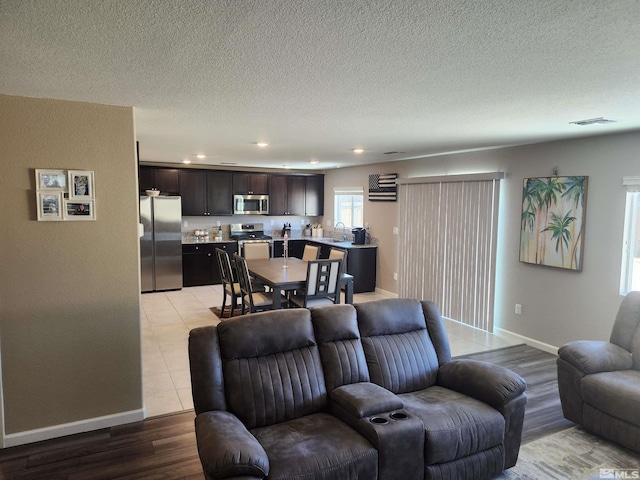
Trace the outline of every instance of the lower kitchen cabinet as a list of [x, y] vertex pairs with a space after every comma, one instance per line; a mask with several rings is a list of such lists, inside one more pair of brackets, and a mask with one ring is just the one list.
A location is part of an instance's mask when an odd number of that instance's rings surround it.
[[217, 284], [221, 284], [221, 277], [215, 254], [215, 249], [220, 248], [227, 251], [230, 256], [237, 251], [237, 242], [218, 242], [214, 243], [190, 244], [183, 244], [183, 287]]
[[[352, 247], [347, 249], [347, 273], [354, 275], [354, 293], [375, 292], [377, 268], [377, 247]], [[290, 257], [302, 258], [305, 244], [309, 244], [320, 247], [320, 254], [319, 258], [328, 258], [332, 245], [324, 242], [316, 242], [312, 240], [305, 240], [297, 239], [288, 241]], [[283, 257], [283, 240], [274, 240], [274, 257]]]

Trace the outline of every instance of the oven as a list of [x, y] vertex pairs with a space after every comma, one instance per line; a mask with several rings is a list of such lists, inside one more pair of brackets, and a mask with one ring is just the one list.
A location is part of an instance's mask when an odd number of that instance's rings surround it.
[[269, 243], [270, 256], [273, 257], [273, 250], [274, 246], [272, 237], [264, 234], [264, 227], [262, 223], [250, 223], [246, 224], [230, 224], [230, 233], [231, 239], [238, 242], [238, 254], [244, 257], [244, 252], [243, 248], [246, 243]]
[[234, 214], [239, 215], [243, 214], [250, 215], [268, 215], [269, 211], [269, 195], [234, 195], [233, 198]]

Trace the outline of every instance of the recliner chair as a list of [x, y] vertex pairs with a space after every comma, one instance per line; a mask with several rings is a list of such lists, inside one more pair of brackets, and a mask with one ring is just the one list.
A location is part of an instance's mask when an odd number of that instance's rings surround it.
[[635, 451], [640, 453], [640, 292], [636, 291], [628, 293], [619, 308], [609, 341], [574, 341], [566, 344], [559, 349], [557, 362], [559, 391], [564, 417], [582, 426], [587, 430], [602, 436]]

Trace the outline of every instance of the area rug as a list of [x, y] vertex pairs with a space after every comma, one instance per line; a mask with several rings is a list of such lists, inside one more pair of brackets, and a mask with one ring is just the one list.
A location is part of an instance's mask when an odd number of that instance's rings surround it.
[[[211, 312], [215, 314], [219, 319], [223, 320], [227, 318], [229, 318], [230, 310], [231, 310], [230, 306], [225, 306], [224, 313], [223, 315], [220, 307], [211, 307], [209, 308]], [[237, 307], [234, 311], [233, 317], [234, 316], [235, 317], [241, 315], [241, 308]]]
[[513, 480], [517, 479], [530, 480], [591, 480], [613, 478], [640, 478], [640, 454], [631, 451], [615, 444], [603, 438], [588, 433], [580, 427], [576, 426], [534, 441], [522, 446], [516, 466], [495, 477], [494, 480]]

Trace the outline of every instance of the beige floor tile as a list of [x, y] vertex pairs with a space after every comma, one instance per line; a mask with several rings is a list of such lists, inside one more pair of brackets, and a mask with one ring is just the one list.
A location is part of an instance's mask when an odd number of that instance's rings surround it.
[[164, 358], [159, 351], [157, 353], [143, 354], [142, 363], [143, 383], [144, 379], [147, 375], [155, 375], [159, 374], [168, 373], [169, 371], [166, 365]]
[[145, 375], [143, 378], [143, 389], [145, 397], [159, 393], [163, 392], [172, 391], [176, 389], [171, 376], [169, 373], [161, 373], [163, 374], [149, 375]]
[[177, 343], [165, 345], [160, 345], [160, 350], [165, 363], [169, 372], [176, 372], [190, 369], [189, 368], [188, 349], [188, 343], [184, 341], [180, 341]]
[[181, 402], [182, 407], [184, 410], [193, 409], [194, 407], [193, 401], [192, 392], [190, 388], [186, 389], [178, 389], [177, 392], [179, 398]]
[[183, 410], [182, 404], [176, 390], [162, 392], [145, 397], [145, 405], [146, 417], [150, 417], [179, 411]]
[[175, 389], [177, 390], [184, 389], [191, 389], [191, 378], [189, 369], [182, 370], [174, 371], [169, 373], [170, 376]]

